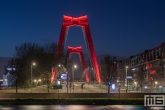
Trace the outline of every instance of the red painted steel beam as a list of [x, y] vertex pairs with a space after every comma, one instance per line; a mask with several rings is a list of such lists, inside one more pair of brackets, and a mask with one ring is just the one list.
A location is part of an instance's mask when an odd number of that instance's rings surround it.
[[80, 57], [83, 68], [86, 80], [86, 82], [89, 82], [88, 71], [87, 73], [86, 66], [84, 58], [83, 52], [80, 52], [79, 54], [79, 58]]
[[86, 41], [90, 51], [90, 56], [91, 54], [92, 61], [96, 75], [96, 78], [98, 82], [101, 82], [100, 74], [97, 61], [95, 52], [93, 43], [91, 35], [89, 26], [87, 18], [87, 16], [76, 17], [66, 16], [64, 14], [62, 26], [60, 34], [60, 39], [59, 37], [58, 45], [56, 53], [56, 58], [58, 59], [59, 56], [61, 52], [61, 49], [62, 51], [65, 43], [65, 42], [67, 35], [66, 37], [67, 31], [66, 33], [67, 28], [69, 28], [71, 26], [79, 26], [83, 28], [85, 32], [85, 37], [87, 38], [84, 38], [88, 40]]
[[56, 77], [56, 68], [54, 68], [56, 67], [52, 68], [52, 72], [51, 81], [50, 80], [51, 84], [54, 80], [55, 75]]
[[70, 57], [70, 54], [74, 52], [78, 53], [80, 60], [80, 61], [82, 65], [85, 77], [87, 83], [88, 82], [89, 82], [88, 72], [86, 70], [86, 66], [84, 57], [82, 49], [82, 46], [76, 47], [74, 47], [68, 46], [68, 52]]

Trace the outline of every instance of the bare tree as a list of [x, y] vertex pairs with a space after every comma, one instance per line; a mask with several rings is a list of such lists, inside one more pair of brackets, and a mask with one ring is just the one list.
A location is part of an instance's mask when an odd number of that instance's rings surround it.
[[[30, 75], [29, 75], [32, 62], [36, 62], [36, 65], [33, 69], [33, 78], [38, 79], [40, 79], [40, 76], [43, 74], [47, 74], [47, 72], [51, 73], [52, 71], [52, 67], [53, 67], [59, 63], [59, 58], [60, 60], [65, 56], [63, 51], [61, 52], [58, 59], [54, 58], [56, 57], [55, 54], [57, 48], [57, 44], [52, 42], [53, 43], [43, 44], [45, 45], [40, 45], [33, 43], [27, 42], [29, 43], [24, 43], [15, 47], [15, 53], [14, 56], [16, 57], [12, 59], [17, 59], [18, 62], [17, 65], [18, 67], [19, 65], [19, 69], [17, 73], [17, 77], [19, 86], [29, 86], [30, 84]], [[9, 62], [8, 65], [13, 65], [12, 62]]]
[[107, 73], [105, 67], [105, 63], [103, 59], [101, 59], [100, 70], [101, 81], [104, 83], [106, 83], [107, 86]]
[[116, 61], [116, 57], [113, 57], [109, 55], [107, 56], [105, 56], [103, 61], [102, 59], [102, 68], [103, 66], [102, 71], [105, 71], [106, 75], [107, 76], [103, 79], [106, 81], [108, 88], [108, 93], [110, 93], [110, 87], [112, 84], [112, 83], [116, 81], [117, 75], [117, 68]]

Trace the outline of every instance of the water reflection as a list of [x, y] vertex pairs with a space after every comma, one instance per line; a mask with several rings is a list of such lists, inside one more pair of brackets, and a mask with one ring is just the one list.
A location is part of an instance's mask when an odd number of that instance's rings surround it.
[[159, 107], [161, 108], [155, 107], [157, 108], [151, 107], [145, 107], [142, 105], [15, 105], [7, 106], [5, 105], [3, 106], [4, 105], [0, 106], [0, 110], [152, 110], [150, 109], [155, 110], [165, 110], [165, 107]]

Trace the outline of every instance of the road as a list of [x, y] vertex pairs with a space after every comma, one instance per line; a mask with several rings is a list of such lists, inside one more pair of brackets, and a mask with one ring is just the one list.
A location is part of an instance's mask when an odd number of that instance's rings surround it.
[[[71, 89], [69, 86], [68, 89], [68, 93], [107, 93], [107, 86], [102, 84], [91, 83], [79, 82], [74, 82], [74, 90], [72, 85]], [[31, 93], [32, 90], [32, 93], [58, 93], [58, 92], [61, 93], [67, 93], [67, 88], [66, 83], [64, 84], [62, 84], [62, 89], [58, 89], [60, 90], [56, 89], [50, 88], [48, 92], [48, 88], [47, 85], [37, 86], [38, 87], [33, 87], [31, 91], [31, 88], [19, 87], [18, 89], [18, 93]], [[1, 88], [0, 93], [16, 93], [16, 89], [15, 88], [7, 87], [9, 88], [2, 89]], [[118, 92], [118, 88], [117, 88], [114, 90], [111, 89], [111, 93], [116, 93]], [[120, 91], [121, 93], [125, 93], [126, 92], [125, 89], [121, 89]], [[82, 83], [86, 84], [83, 86], [83, 90], [81, 87]], [[127, 91], [130, 92], [137, 92], [135, 91]]]

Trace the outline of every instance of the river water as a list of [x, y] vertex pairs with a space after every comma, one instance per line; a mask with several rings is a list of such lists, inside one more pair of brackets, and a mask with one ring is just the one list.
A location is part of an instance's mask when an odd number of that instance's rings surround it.
[[142, 105], [97, 105], [99, 106], [95, 105], [10, 105], [12, 106], [8, 105], [0, 105], [0, 110], [165, 110], [165, 107], [145, 107]]

